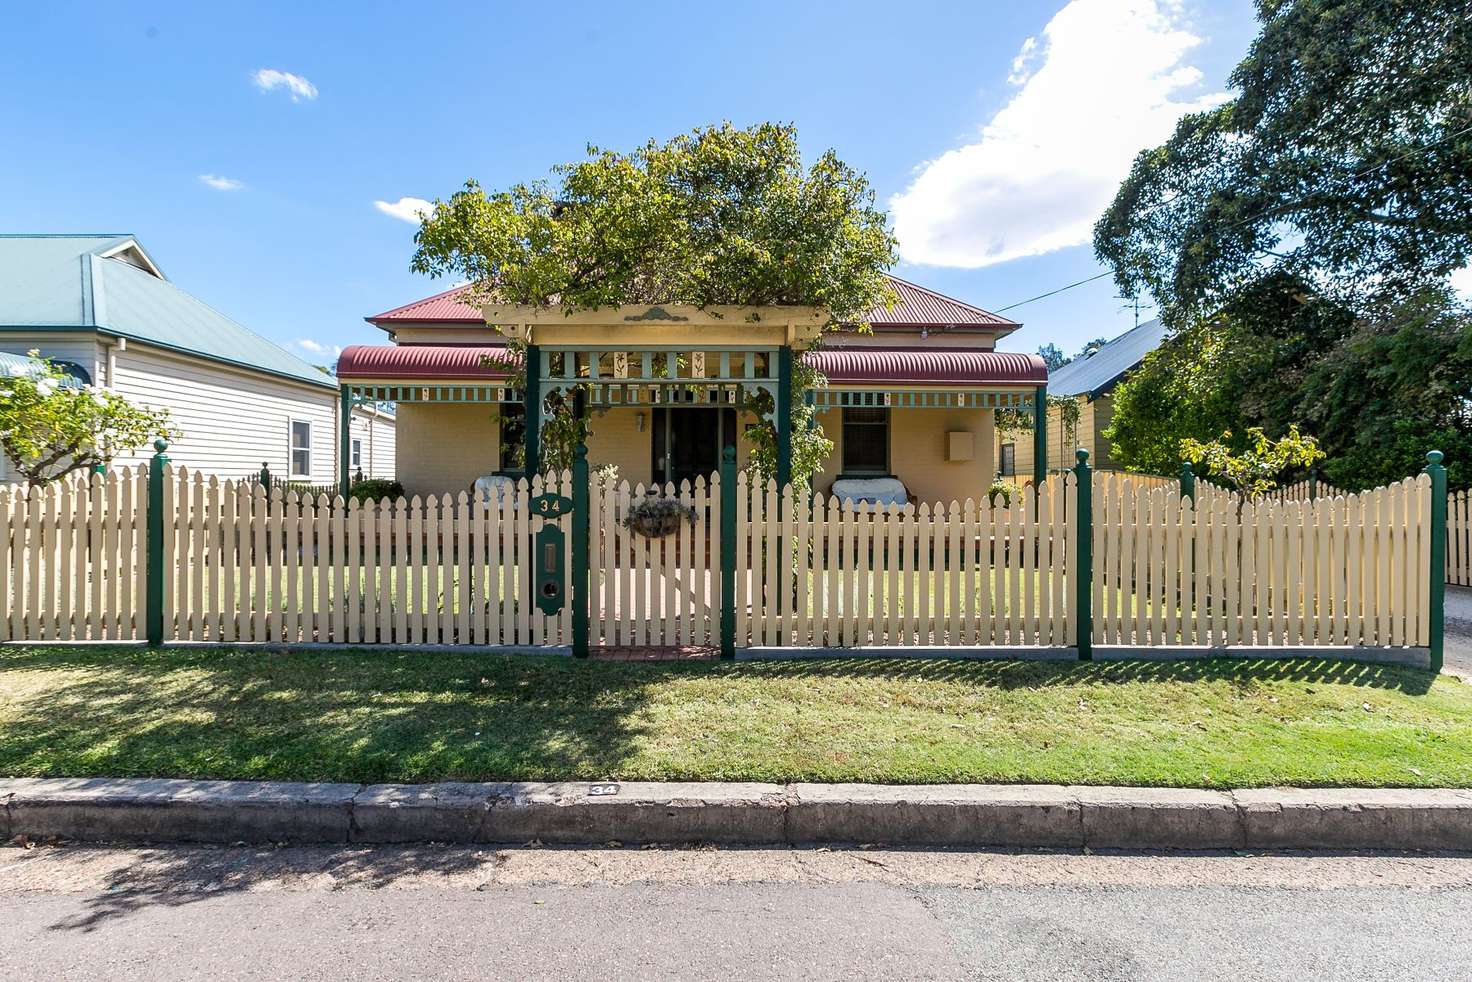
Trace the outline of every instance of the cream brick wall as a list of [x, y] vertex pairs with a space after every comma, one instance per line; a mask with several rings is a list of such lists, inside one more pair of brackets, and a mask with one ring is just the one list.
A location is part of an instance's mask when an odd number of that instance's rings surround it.
[[[890, 469], [920, 501], [964, 501], [968, 496], [979, 501], [996, 472], [996, 442], [993, 411], [988, 409], [917, 409], [895, 408], [890, 413]], [[842, 410], [834, 409], [818, 414], [825, 433], [835, 443], [835, 450], [815, 482], [818, 490], [829, 491], [840, 472], [842, 457]], [[953, 431], [971, 432], [973, 438], [973, 460], [961, 462], [946, 461], [947, 433]]]
[[[891, 469], [921, 501], [979, 500], [996, 471], [996, 442], [992, 410], [976, 409], [896, 409], [891, 412], [890, 453]], [[397, 421], [397, 475], [409, 494], [450, 493], [469, 487], [475, 478], [497, 470], [499, 426], [492, 407], [480, 406], [407, 404], [400, 406]], [[592, 417], [588, 459], [592, 467], [613, 464], [630, 485], [652, 481], [652, 410], [614, 409]], [[826, 493], [839, 473], [842, 449], [841, 410], [828, 410], [818, 416], [835, 449], [814, 484]], [[947, 433], [962, 430], [973, 434], [974, 456], [969, 462], [946, 461]], [[746, 413], [738, 414], [738, 461], [745, 464], [751, 448], [744, 431], [757, 417]], [[645, 412], [645, 429], [638, 431], [635, 412]]]
[[469, 490], [476, 478], [494, 473], [499, 467], [499, 414], [496, 406], [483, 404], [421, 404], [405, 403], [398, 406], [395, 437], [396, 475], [408, 495], [441, 494]]

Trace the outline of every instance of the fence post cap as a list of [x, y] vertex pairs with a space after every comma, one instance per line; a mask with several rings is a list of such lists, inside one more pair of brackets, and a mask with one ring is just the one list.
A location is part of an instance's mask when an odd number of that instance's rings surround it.
[[736, 457], [736, 447], [728, 446], [722, 450], [722, 457], [723, 461], [734, 462]]
[[1443, 452], [1436, 450], [1431, 450], [1426, 455], [1426, 459], [1430, 465], [1440, 465], [1444, 458]]
[[586, 444], [579, 442], [574, 451], [575, 457], [580, 460], [586, 459], [588, 452]]
[[157, 453], [164, 453], [169, 447], [168, 441], [162, 438], [158, 438], [152, 443]]
[[1078, 448], [1076, 451], [1076, 458], [1079, 464], [1086, 464], [1089, 457], [1089, 451], [1084, 448]]

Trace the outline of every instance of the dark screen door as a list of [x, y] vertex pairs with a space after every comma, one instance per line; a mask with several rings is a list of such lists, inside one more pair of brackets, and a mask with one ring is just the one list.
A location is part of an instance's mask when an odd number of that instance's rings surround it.
[[721, 452], [724, 446], [735, 446], [736, 414], [735, 409], [693, 408], [655, 408], [652, 413], [653, 435], [653, 475], [659, 483], [671, 482], [677, 485], [683, 480], [693, 481], [696, 476], [707, 476], [719, 468]]

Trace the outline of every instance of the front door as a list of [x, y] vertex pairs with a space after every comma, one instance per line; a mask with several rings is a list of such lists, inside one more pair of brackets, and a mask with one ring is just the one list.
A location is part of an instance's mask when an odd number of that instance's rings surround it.
[[719, 468], [721, 451], [726, 446], [734, 446], [736, 437], [736, 410], [727, 408], [661, 408], [652, 411], [653, 437], [653, 475], [659, 483], [672, 483], [678, 486], [681, 481], [693, 481], [698, 476], [707, 477]]

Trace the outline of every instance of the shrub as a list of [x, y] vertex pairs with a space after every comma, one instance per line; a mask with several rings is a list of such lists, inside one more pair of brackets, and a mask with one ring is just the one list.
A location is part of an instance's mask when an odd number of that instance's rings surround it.
[[401, 483], [395, 480], [383, 479], [365, 479], [352, 485], [349, 491], [349, 496], [361, 502], [369, 500], [377, 501], [387, 498], [394, 500], [404, 496], [405, 492]]

